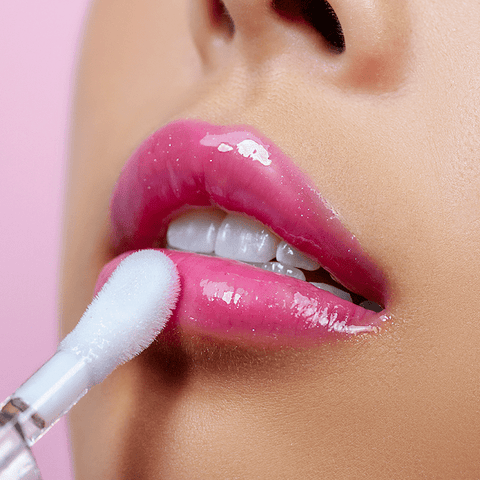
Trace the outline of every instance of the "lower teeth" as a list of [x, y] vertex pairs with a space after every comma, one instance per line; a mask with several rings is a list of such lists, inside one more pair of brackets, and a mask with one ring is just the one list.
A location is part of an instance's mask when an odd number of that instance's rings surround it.
[[279, 262], [272, 262], [265, 263], [261, 264], [252, 264], [265, 270], [299, 279], [300, 280], [306, 280], [304, 273], [301, 270], [294, 267], [289, 267]]
[[342, 299], [349, 301], [353, 303], [352, 297], [349, 293], [338, 288], [328, 284], [322, 283], [311, 282], [311, 284], [316, 286], [316, 287], [329, 292], [333, 294]]

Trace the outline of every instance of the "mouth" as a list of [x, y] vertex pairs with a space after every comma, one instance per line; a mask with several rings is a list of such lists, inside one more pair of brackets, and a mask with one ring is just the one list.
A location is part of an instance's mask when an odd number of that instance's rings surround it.
[[126, 164], [115, 187], [111, 203], [112, 240], [117, 257], [104, 268], [97, 283], [98, 291], [119, 262], [133, 250], [160, 247], [177, 265], [183, 290], [169, 327], [182, 333], [205, 336], [225, 341], [262, 346], [310, 346], [334, 339], [375, 332], [389, 316], [383, 308], [386, 295], [386, 284], [383, 274], [363, 250], [357, 240], [343, 225], [338, 216], [297, 167], [270, 141], [248, 126], [215, 126], [201, 121], [186, 120], [170, 123], [146, 139]]

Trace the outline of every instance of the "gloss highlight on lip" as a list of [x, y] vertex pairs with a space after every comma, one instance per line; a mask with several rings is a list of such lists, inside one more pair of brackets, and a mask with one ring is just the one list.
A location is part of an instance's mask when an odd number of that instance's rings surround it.
[[[354, 236], [344, 227], [338, 217], [305, 176], [274, 144], [249, 126], [217, 126], [192, 119], [170, 123], [146, 139], [126, 164], [115, 187], [111, 203], [112, 237], [117, 253], [151, 247], [164, 237], [170, 220], [188, 208], [214, 206], [248, 215], [262, 222], [283, 239], [316, 260], [347, 288], [379, 303], [384, 303], [386, 284], [382, 273], [369, 259]], [[224, 259], [172, 252], [175, 261], [184, 264], [183, 290], [190, 292], [185, 297], [192, 305], [185, 309], [177, 308], [177, 320], [181, 329], [231, 338], [248, 338], [256, 343], [274, 338], [277, 343], [298, 344], [297, 338], [322, 340], [328, 332], [342, 335], [371, 330], [380, 324], [386, 315], [368, 313], [362, 308], [340, 299], [309, 284]], [[271, 287], [262, 298], [262, 283]], [[231, 304], [224, 300], [230, 296], [239, 300]]]
[[[304, 281], [276, 274], [233, 260], [184, 252], [161, 249], [174, 262], [179, 272], [181, 291], [175, 311], [169, 322], [169, 328], [177, 328], [188, 334], [207, 335], [223, 341], [245, 343], [264, 347], [293, 346], [309, 347], [326, 340], [344, 338], [358, 334], [375, 332], [386, 319], [386, 315], [367, 310], [339, 298]], [[94, 293], [97, 293], [120, 262], [132, 251], [118, 256], [106, 265], [99, 276]]]

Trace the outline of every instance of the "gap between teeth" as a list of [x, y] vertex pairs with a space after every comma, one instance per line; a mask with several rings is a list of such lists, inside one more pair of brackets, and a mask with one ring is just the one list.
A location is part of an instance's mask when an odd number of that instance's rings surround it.
[[[320, 269], [321, 265], [284, 241], [259, 221], [237, 214], [225, 212], [219, 209], [209, 208], [190, 210], [174, 220], [170, 223], [167, 232], [167, 247], [175, 249], [219, 256], [252, 264], [257, 267], [270, 271], [299, 279], [305, 281], [305, 275], [300, 269], [314, 271]], [[316, 287], [329, 292], [345, 300], [352, 302], [351, 294], [330, 284], [309, 282]], [[366, 300], [359, 305], [371, 310], [377, 310], [382, 308], [373, 302]]]

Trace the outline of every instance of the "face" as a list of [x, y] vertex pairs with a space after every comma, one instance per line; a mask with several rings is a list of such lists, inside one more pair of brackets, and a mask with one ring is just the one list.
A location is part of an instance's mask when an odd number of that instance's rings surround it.
[[[180, 324], [172, 327], [175, 342], [163, 338], [92, 390], [71, 414], [72, 439], [78, 479], [233, 478], [477, 479], [480, 475], [479, 352], [480, 272], [480, 181], [479, 142], [480, 68], [479, 3], [475, 0], [451, 3], [434, 0], [331, 0], [331, 9], [300, 8], [300, 1], [234, 0], [195, 0], [119, 2], [100, 0], [93, 5], [87, 28], [78, 80], [66, 230], [62, 306], [64, 334], [72, 329], [90, 301], [101, 268], [121, 251], [111, 243], [116, 221], [110, 217], [110, 197], [123, 166], [147, 136], [171, 123], [208, 122], [202, 134], [238, 125], [279, 154], [320, 196], [343, 230], [336, 234], [345, 262], [351, 249], [344, 246], [349, 233], [369, 267], [381, 280], [380, 293], [372, 295], [388, 317], [378, 331], [300, 344], [287, 341], [274, 346], [246, 335], [226, 336]], [[296, 200], [295, 194], [253, 176], [249, 188], [270, 192], [279, 206]], [[232, 272], [234, 264], [208, 261], [211, 275]], [[270, 205], [253, 213], [278, 234], [278, 224], [261, 216], [276, 209]], [[183, 179], [195, 175], [195, 157], [184, 159]], [[282, 236], [301, 248], [295, 228], [284, 227]], [[328, 264], [328, 257], [305, 245], [300, 250]], [[186, 269], [182, 281], [185, 292], [195, 281]], [[187, 305], [195, 309], [202, 302], [192, 294]], [[241, 210], [228, 207], [225, 195], [216, 204], [226, 210]], [[216, 315], [202, 304], [204, 318]], [[329, 269], [341, 278], [344, 266]], [[253, 313], [237, 313], [249, 322]], [[277, 208], [284, 219], [289, 208]]]

